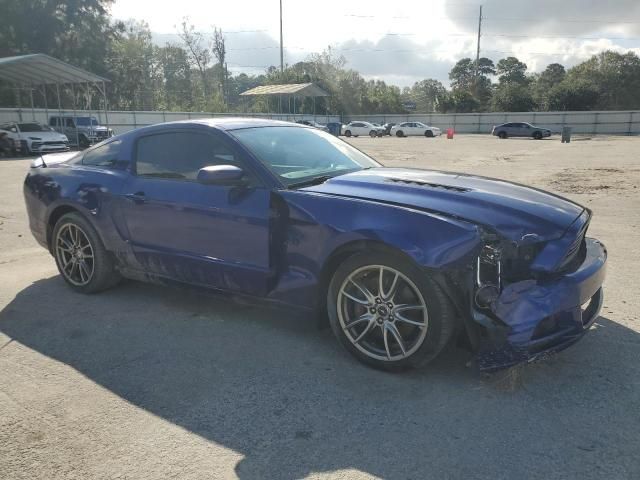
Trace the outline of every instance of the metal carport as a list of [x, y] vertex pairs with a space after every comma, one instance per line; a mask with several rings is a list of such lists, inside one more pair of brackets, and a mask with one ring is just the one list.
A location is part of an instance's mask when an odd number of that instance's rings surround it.
[[240, 96], [278, 96], [280, 100], [280, 114], [282, 110], [281, 100], [283, 96], [289, 99], [293, 97], [293, 114], [295, 114], [296, 106], [296, 97], [313, 97], [313, 113], [315, 116], [315, 99], [318, 97], [329, 97], [329, 93], [313, 83], [302, 83], [300, 84], [284, 84], [259, 86], [246, 91], [240, 94]]
[[[60, 87], [70, 86], [73, 100], [74, 118], [77, 110], [75, 91], [75, 85], [84, 86], [87, 90], [91, 87], [96, 88], [103, 97], [104, 102], [105, 124], [109, 127], [107, 110], [106, 83], [110, 80], [44, 54], [29, 54], [26, 55], [0, 58], [0, 78], [14, 85], [19, 104], [19, 90], [28, 89], [31, 103], [32, 115], [35, 121], [33, 91], [37, 90], [43, 96], [45, 109], [48, 112], [47, 97], [47, 87], [55, 87], [58, 111], [61, 112]], [[76, 138], [77, 146], [80, 140]]]

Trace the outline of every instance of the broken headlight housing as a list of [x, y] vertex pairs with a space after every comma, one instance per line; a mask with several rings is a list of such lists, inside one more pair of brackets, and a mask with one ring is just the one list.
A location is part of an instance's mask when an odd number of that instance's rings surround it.
[[487, 308], [491, 303], [500, 293], [502, 286], [502, 251], [498, 245], [489, 244], [485, 244], [482, 248], [477, 258], [476, 271], [476, 282], [475, 303], [481, 308]]

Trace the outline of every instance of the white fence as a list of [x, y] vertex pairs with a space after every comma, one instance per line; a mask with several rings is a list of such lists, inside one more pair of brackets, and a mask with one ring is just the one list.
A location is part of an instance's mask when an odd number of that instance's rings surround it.
[[360, 120], [381, 123], [393, 122], [398, 123], [409, 121], [419, 121], [442, 129], [453, 128], [459, 133], [490, 133], [494, 125], [510, 122], [528, 122], [538, 126], [549, 128], [554, 132], [560, 132], [564, 126], [572, 127], [573, 133], [582, 134], [622, 134], [629, 135], [640, 134], [640, 111], [581, 111], [577, 112], [521, 112], [454, 114], [435, 114], [383, 115], [367, 115], [347, 116], [344, 121]]
[[[336, 116], [293, 114], [265, 114], [235, 113], [231, 114], [200, 112], [173, 112], [151, 111], [107, 111], [106, 116], [104, 111], [83, 111], [77, 110], [75, 115], [89, 115], [96, 117], [101, 124], [108, 125], [118, 134], [144, 126], [170, 121], [204, 118], [221, 117], [239, 117], [264, 118], [288, 121], [309, 120], [315, 120], [321, 123], [340, 122], [340, 117]], [[0, 108], [0, 124], [12, 121], [35, 121], [48, 124], [49, 117], [60, 114], [73, 116], [74, 110], [40, 109], [30, 109]]]
[[[589, 112], [526, 112], [454, 114], [362, 115], [345, 116], [342, 121], [363, 120], [380, 123], [414, 121], [420, 121], [442, 129], [453, 128], [459, 133], [489, 133], [494, 125], [509, 122], [529, 122], [559, 132], [563, 126], [573, 127], [573, 132], [579, 134], [622, 134], [629, 135], [640, 134], [640, 111], [591, 111]], [[218, 117], [245, 117], [279, 119], [287, 121], [310, 120], [314, 119], [320, 123], [341, 122], [340, 116], [289, 114], [253, 114], [243, 113], [226, 114], [202, 112], [121, 111], [108, 111], [106, 117], [104, 111], [77, 111], [76, 115], [92, 115], [98, 118], [101, 123], [108, 124], [118, 134], [140, 127], [166, 121]], [[11, 121], [27, 121], [34, 120], [48, 124], [48, 117], [59, 113], [57, 109], [28, 109], [0, 108], [0, 123]], [[73, 110], [62, 110], [62, 114], [73, 115]]]

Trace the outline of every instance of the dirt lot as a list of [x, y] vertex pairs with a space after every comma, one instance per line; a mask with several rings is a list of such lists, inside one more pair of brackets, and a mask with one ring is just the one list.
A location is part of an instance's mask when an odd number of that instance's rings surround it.
[[430, 167], [499, 177], [558, 192], [590, 207], [596, 213], [589, 233], [607, 243], [610, 257], [605, 306], [592, 332], [574, 347], [543, 363], [528, 366], [513, 375], [483, 378], [465, 367], [466, 352], [453, 348], [427, 369], [399, 375], [386, 374], [361, 366], [341, 351], [328, 330], [318, 332], [310, 321], [290, 313], [235, 305], [220, 299], [131, 282], [96, 297], [73, 294], [58, 277], [52, 258], [33, 241], [28, 229], [20, 188], [28, 160], [0, 160], [0, 475], [5, 479], [111, 478], [222, 478], [269, 479], [311, 477], [352, 478], [584, 478], [640, 478], [640, 322], [638, 311], [640, 304], [640, 138], [596, 138], [563, 145], [557, 140], [500, 140], [482, 136], [458, 136], [453, 140], [416, 138], [352, 139], [353, 143], [389, 166]]

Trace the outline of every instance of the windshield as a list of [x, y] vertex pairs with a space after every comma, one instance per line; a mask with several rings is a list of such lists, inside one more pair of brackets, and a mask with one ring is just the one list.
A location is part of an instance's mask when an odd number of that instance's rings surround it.
[[268, 168], [287, 186], [304, 182], [319, 177], [329, 176], [331, 177], [362, 169], [380, 166], [377, 162], [347, 143], [321, 130], [295, 127], [258, 127], [237, 130], [229, 132], [234, 136], [251, 151]]
[[21, 132], [41, 132], [48, 131], [52, 130], [49, 127], [35, 123], [21, 123], [23, 124], [18, 124], [18, 127]]
[[78, 117], [76, 120], [77, 125], [83, 126], [87, 126], [91, 125], [94, 126], [98, 126], [99, 124], [96, 118], [92, 117]]

